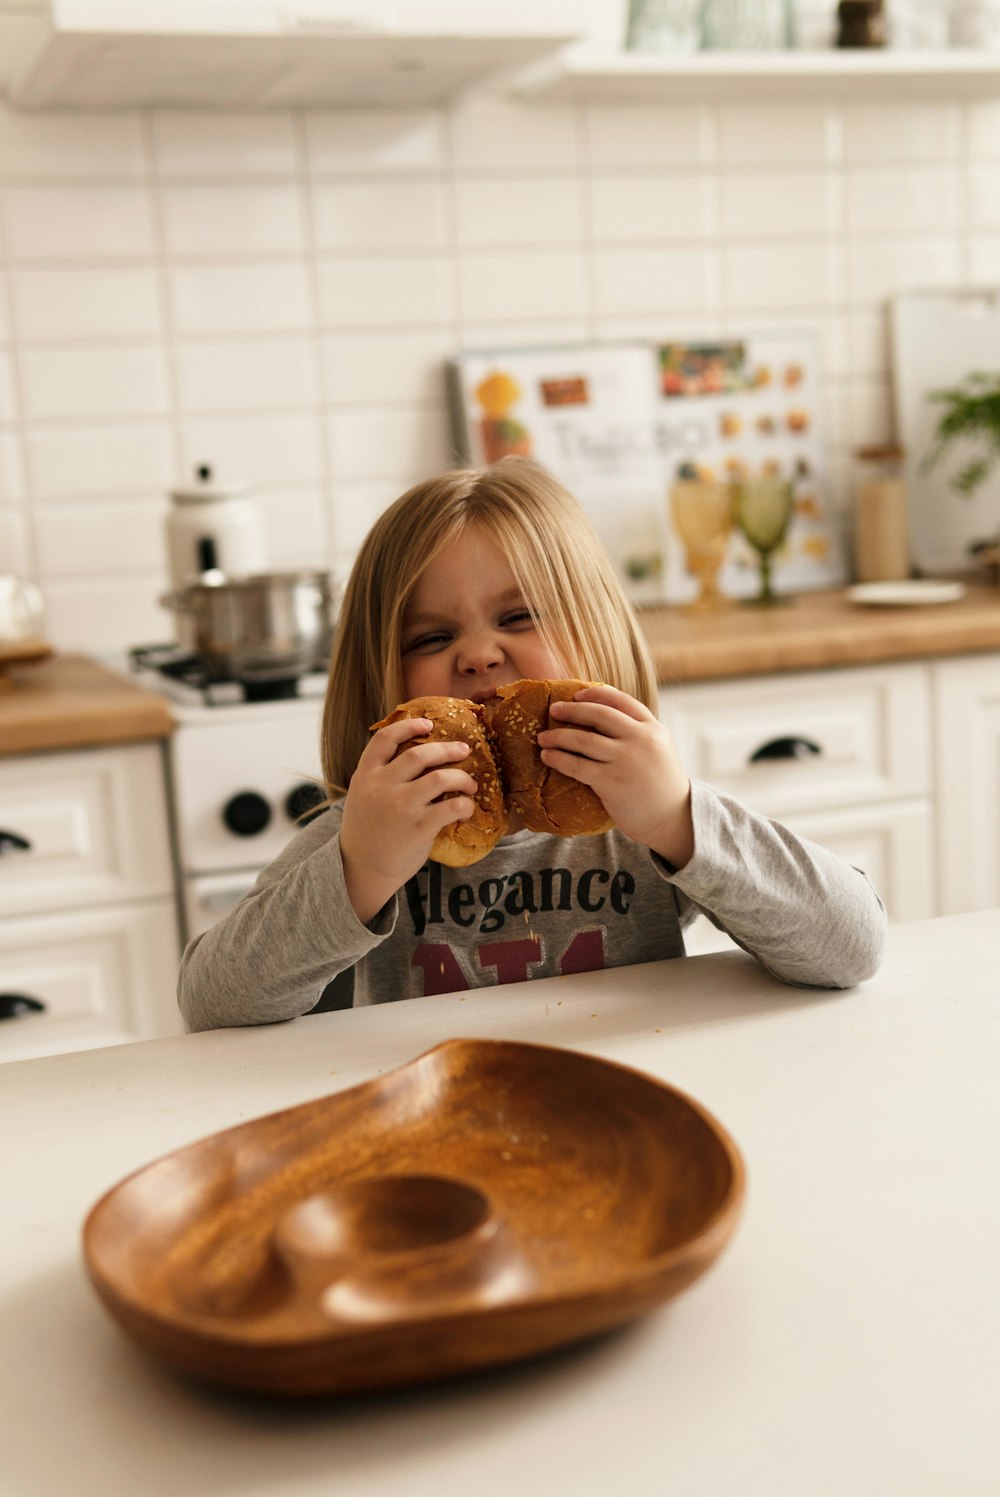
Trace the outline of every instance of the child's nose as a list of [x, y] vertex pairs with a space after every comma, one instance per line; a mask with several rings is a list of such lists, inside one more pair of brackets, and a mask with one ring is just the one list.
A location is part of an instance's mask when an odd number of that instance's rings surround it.
[[476, 675], [502, 663], [504, 657], [501, 642], [492, 632], [485, 632], [460, 644], [458, 664], [460, 674]]

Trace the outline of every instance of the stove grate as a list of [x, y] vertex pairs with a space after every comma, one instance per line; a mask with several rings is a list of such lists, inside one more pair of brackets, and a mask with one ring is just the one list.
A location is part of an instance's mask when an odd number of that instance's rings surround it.
[[[208, 669], [202, 656], [171, 644], [157, 644], [133, 647], [127, 654], [133, 670], [150, 670], [199, 692], [206, 706], [232, 705], [235, 689], [247, 703], [290, 700], [299, 697], [301, 676], [291, 676], [272, 679], [241, 679], [220, 676]], [[309, 676], [320, 676], [326, 673], [316, 669]]]

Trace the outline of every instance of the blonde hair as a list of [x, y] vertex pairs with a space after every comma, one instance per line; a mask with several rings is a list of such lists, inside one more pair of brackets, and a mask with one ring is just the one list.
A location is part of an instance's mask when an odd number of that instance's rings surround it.
[[489, 467], [448, 470], [413, 487], [393, 503], [376, 522], [363, 543], [346, 587], [333, 650], [322, 723], [322, 769], [331, 797], [343, 794], [369, 737], [370, 725], [390, 712], [403, 697], [402, 629], [405, 612], [417, 580], [430, 560], [474, 524], [502, 551], [550, 649], [562, 662], [567, 676], [604, 681], [638, 698], [656, 712], [655, 673], [647, 645], [608, 554], [577, 501], [546, 469], [530, 459], [510, 456]]

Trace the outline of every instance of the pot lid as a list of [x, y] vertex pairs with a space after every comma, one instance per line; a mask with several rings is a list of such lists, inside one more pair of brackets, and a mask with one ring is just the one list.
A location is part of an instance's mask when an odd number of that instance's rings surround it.
[[223, 501], [227, 499], [241, 497], [249, 491], [249, 485], [241, 482], [221, 482], [214, 480], [212, 467], [208, 465], [199, 465], [195, 471], [195, 484], [188, 486], [180, 487], [170, 490], [170, 496], [173, 501], [182, 504], [193, 504]]

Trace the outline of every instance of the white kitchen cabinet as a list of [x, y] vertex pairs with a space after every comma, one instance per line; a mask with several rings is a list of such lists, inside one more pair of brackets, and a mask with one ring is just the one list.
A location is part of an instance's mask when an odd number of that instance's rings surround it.
[[43, 1011], [0, 1021], [0, 1061], [183, 1032], [174, 994], [180, 950], [176, 898], [163, 767], [158, 744], [141, 744], [23, 755], [0, 759], [0, 993], [25, 996], [43, 1004]]
[[936, 661], [932, 668], [936, 729], [936, 795], [938, 810], [938, 858], [940, 870], [939, 913], [948, 914], [1000, 906], [1000, 657], [987, 655]]
[[208, 0], [183, 4], [172, 0], [81, 0], [55, 5], [39, 0], [0, 4], [0, 35], [0, 86], [16, 108], [73, 110], [166, 107], [250, 110], [330, 107], [412, 109], [441, 105], [479, 84], [555, 52], [585, 32], [585, 20], [572, 0], [509, 0], [499, 7], [466, 0]]
[[0, 857], [0, 912], [7, 915], [113, 902], [166, 893], [172, 889], [170, 847], [160, 750], [155, 743], [24, 755], [0, 759], [0, 836], [8, 832], [28, 844], [24, 850]]
[[930, 692], [923, 664], [909, 664], [784, 674], [664, 688], [660, 696], [660, 714], [671, 730], [688, 773], [727, 790], [765, 814], [783, 817], [795, 811], [881, 803], [903, 797], [931, 795]]
[[6, 1020], [0, 1027], [0, 1060], [20, 1059], [184, 1032], [175, 997], [178, 954], [176, 906], [172, 898], [0, 921], [0, 983], [4, 991], [34, 996], [45, 1004], [45, 1012]]
[[[869, 875], [894, 921], [926, 918], [937, 912], [930, 680], [924, 663], [896, 665], [793, 673], [665, 688], [660, 693], [660, 715], [672, 731], [687, 773], [737, 797], [751, 808], [783, 822], [794, 832], [833, 850]], [[702, 919], [685, 938], [689, 952], [721, 949], [732, 943]]]

